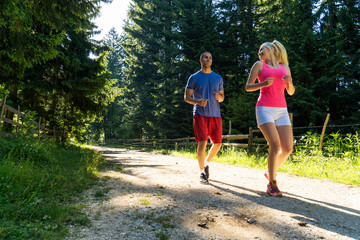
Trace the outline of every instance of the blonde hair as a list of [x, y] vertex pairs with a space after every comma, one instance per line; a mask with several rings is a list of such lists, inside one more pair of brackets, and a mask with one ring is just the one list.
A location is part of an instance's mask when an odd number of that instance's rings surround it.
[[274, 51], [274, 55], [276, 59], [277, 60], [282, 64], [288, 65], [288, 58], [287, 53], [285, 48], [279, 41], [275, 40], [272, 42], [267, 42], [263, 44], [270, 49], [272, 48]]

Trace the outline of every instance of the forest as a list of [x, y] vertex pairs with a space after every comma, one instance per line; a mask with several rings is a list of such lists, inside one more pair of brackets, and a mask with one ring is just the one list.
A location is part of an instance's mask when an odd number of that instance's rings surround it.
[[[313, 126], [322, 126], [326, 116], [330, 112], [330, 124], [340, 126], [347, 125], [347, 131], [356, 131], [359, 125], [360, 81], [360, 17], [360, 0], [158, 0], [132, 0], [124, 26], [124, 30], [120, 35], [113, 28], [101, 42], [90, 38], [99, 33], [93, 19], [100, 14], [100, 2], [111, 2], [111, 0], [38, 0], [6, 0], [0, 2], [0, 99], [7, 95], [7, 103], [15, 108], [19, 105], [44, 122], [50, 129], [57, 128], [63, 140], [72, 139], [83, 142], [105, 141], [109, 139], [136, 138], [172, 138], [193, 136], [192, 121], [192, 106], [183, 101], [185, 85], [189, 76], [200, 69], [199, 57], [202, 52], [210, 51], [213, 56], [212, 70], [224, 77], [225, 99], [221, 106], [225, 134], [228, 130], [228, 122], [231, 121], [233, 134], [247, 132], [249, 127], [256, 128], [255, 105], [259, 92], [247, 93], [244, 88], [251, 67], [258, 59], [257, 52], [263, 42], [278, 40], [285, 46], [296, 91], [293, 96], [286, 96], [289, 112], [293, 113], [293, 125], [305, 133]], [[10, 132], [15, 130], [4, 124], [2, 131]], [[6, 118], [13, 118], [8, 111]]]

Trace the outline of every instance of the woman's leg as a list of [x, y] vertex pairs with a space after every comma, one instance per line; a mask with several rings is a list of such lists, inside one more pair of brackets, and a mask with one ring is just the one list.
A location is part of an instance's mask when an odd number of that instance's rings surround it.
[[281, 146], [279, 134], [277, 128], [273, 122], [269, 122], [261, 125], [259, 127], [269, 145], [270, 149], [268, 157], [268, 171], [269, 181], [272, 182], [276, 180], [276, 174], [277, 166], [279, 155], [279, 153]]
[[279, 157], [278, 156], [276, 164], [275, 168], [275, 171], [279, 170], [278, 169], [290, 155], [292, 153], [293, 149], [293, 134], [292, 127], [289, 125], [285, 125], [281, 126], [276, 126], [280, 140], [280, 149], [281, 149]]

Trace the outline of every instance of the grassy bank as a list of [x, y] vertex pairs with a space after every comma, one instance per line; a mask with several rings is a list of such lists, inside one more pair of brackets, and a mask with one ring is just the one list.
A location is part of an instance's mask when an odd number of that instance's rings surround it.
[[[294, 152], [286, 162], [280, 167], [279, 171], [282, 172], [310, 178], [326, 179], [345, 184], [360, 185], [360, 142], [358, 134], [351, 134], [341, 137], [339, 133], [329, 134], [324, 140], [324, 146], [322, 150], [319, 150], [320, 140], [320, 136], [316, 134], [308, 133], [295, 143]], [[217, 156], [212, 161], [262, 169], [267, 169], [267, 152], [263, 152], [248, 154], [245, 150], [226, 147], [223, 147]], [[193, 145], [176, 150], [169, 151], [172, 155], [177, 156], [192, 158], [196, 159], [196, 150]]]
[[[320, 135], [309, 132], [296, 141], [295, 140], [294, 151], [287, 161], [283, 164], [279, 170], [281, 172], [287, 173], [310, 178], [323, 179], [327, 179], [336, 182], [355, 185], [360, 185], [360, 138], [358, 134], [349, 134], [342, 136], [338, 133], [329, 134], [325, 137], [323, 142], [324, 146], [322, 150], [319, 150], [320, 142]], [[229, 147], [222, 147], [218, 155], [212, 160], [217, 162], [261, 169], [267, 169], [267, 151], [253, 152], [249, 155], [244, 149]], [[183, 145], [175, 150], [168, 148], [160, 148], [156, 149], [150, 148], [141, 148], [142, 150], [151, 151], [158, 151], [176, 156], [196, 159], [196, 144], [189, 143], [188, 145]], [[121, 146], [111, 145], [114, 147], [129, 147], [127, 146]]]
[[62, 239], [68, 232], [68, 225], [88, 224], [89, 220], [81, 213], [82, 205], [72, 205], [74, 197], [78, 197], [80, 193], [94, 184], [98, 167], [105, 161], [101, 155], [88, 149], [73, 145], [59, 145], [48, 140], [44, 141], [22, 138], [0, 138], [0, 239]]

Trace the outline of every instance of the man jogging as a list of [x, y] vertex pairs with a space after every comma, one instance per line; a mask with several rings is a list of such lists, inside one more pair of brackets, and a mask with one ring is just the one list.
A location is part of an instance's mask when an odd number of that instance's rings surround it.
[[[195, 136], [195, 140], [198, 142], [197, 153], [198, 162], [200, 170], [200, 182], [204, 184], [209, 184], [209, 168], [208, 164], [221, 148], [222, 142], [222, 122], [219, 103], [224, 101], [224, 94], [223, 81], [222, 77], [211, 70], [212, 60], [212, 56], [210, 52], [205, 52], [200, 55], [201, 70], [190, 76], [186, 85], [184, 99], [188, 103], [194, 105], [193, 112], [193, 123]], [[212, 147], [206, 157], [206, 149], [208, 138], [209, 137], [212, 143]]]

